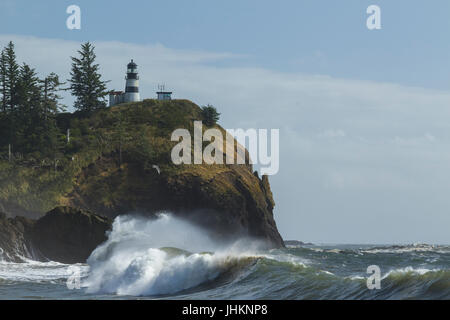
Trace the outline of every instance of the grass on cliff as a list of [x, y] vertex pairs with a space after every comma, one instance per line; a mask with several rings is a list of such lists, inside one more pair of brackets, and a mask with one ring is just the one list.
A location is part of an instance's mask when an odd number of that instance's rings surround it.
[[[45, 212], [64, 202], [64, 196], [72, 191], [75, 185], [75, 178], [84, 169], [103, 157], [107, 156], [114, 159], [118, 167], [131, 165], [140, 167], [144, 171], [150, 169], [152, 164], [156, 163], [163, 167], [166, 174], [176, 173], [182, 170], [193, 170], [187, 166], [176, 166], [171, 163], [170, 156], [171, 149], [176, 143], [170, 141], [170, 135], [175, 128], [185, 128], [193, 132], [193, 120], [203, 120], [201, 108], [189, 101], [185, 100], [160, 101], [156, 100], [145, 100], [141, 102], [125, 104], [100, 110], [87, 117], [78, 113], [68, 114], [61, 114], [58, 119], [58, 126], [63, 134], [70, 128], [70, 142], [66, 143], [57, 150], [54, 157], [41, 159], [35, 155], [24, 155], [10, 163], [6, 160], [0, 160], [0, 205], [17, 207], [25, 211], [41, 213]], [[102, 195], [103, 199], [98, 200], [104, 202], [113, 201], [114, 195], [113, 190], [98, 190], [98, 194]], [[108, 169], [101, 174], [108, 174]]]
[[[171, 149], [177, 142], [170, 142], [171, 132], [178, 128], [186, 128], [193, 134], [193, 120], [204, 120], [201, 108], [188, 100], [157, 101], [148, 99], [141, 102], [124, 104], [100, 110], [87, 117], [78, 113], [58, 115], [58, 125], [63, 135], [70, 128], [70, 142], [62, 145], [52, 158], [39, 159], [39, 156], [24, 155], [10, 163], [5, 160], [0, 161], [0, 204], [17, 208], [27, 212], [44, 213], [58, 205], [65, 204], [65, 196], [77, 187], [90, 189], [83, 191], [92, 193], [104, 206], [113, 205], [116, 198], [127, 193], [130, 198], [134, 194], [122, 188], [147, 188], [151, 181], [142, 181], [139, 176], [131, 177], [125, 174], [127, 166], [138, 167], [143, 173], [153, 169], [151, 164], [158, 164], [166, 176], [175, 175], [182, 173], [200, 176], [206, 180], [212, 179], [219, 174], [229, 170], [226, 165], [205, 166], [173, 165], [170, 158]], [[89, 169], [97, 161], [104, 158], [105, 167], [99, 172], [93, 172], [83, 180], [88, 182], [83, 185], [76, 180], [83, 170]], [[222, 190], [215, 190], [223, 196], [229, 191], [225, 181]], [[126, 179], [131, 180], [124, 183]]]

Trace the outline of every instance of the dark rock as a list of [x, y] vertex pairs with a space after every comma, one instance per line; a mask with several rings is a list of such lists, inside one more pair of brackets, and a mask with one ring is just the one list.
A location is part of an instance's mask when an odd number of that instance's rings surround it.
[[[30, 179], [29, 168], [12, 167], [1, 173], [5, 178], [0, 181], [0, 210], [10, 215], [21, 215], [36, 219], [52, 208], [62, 205], [85, 209], [112, 219], [119, 215], [135, 212], [152, 217], [160, 211], [170, 212], [202, 226], [215, 239], [235, 239], [240, 236], [247, 236], [261, 240], [269, 247], [284, 247], [283, 240], [277, 229], [273, 212], [275, 204], [267, 175], [260, 178], [249, 162], [249, 153], [245, 151], [246, 164], [209, 165], [205, 163], [176, 165], [171, 161], [171, 151], [175, 143], [170, 138], [174, 129], [185, 128], [193, 134], [193, 120], [202, 119], [202, 108], [187, 100], [174, 100], [166, 103], [152, 99], [96, 111], [88, 116], [75, 113], [64, 115], [64, 123], [76, 122], [81, 135], [79, 149], [71, 162], [62, 165], [56, 182], [48, 184], [48, 169], [35, 170], [33, 174], [37, 178]], [[56, 241], [74, 252], [82, 239], [77, 232], [84, 230], [97, 229], [96, 224], [81, 222], [91, 220], [67, 217], [59, 219], [52, 214], [39, 220], [36, 237], [43, 241], [39, 246], [48, 253], [56, 253], [52, 243]], [[117, 135], [118, 114], [125, 119], [126, 142], [121, 149], [114, 142], [107, 148], [100, 147], [93, 137]], [[239, 158], [238, 147], [228, 150], [224, 145], [223, 157]], [[89, 245], [83, 253], [78, 252], [76, 257], [84, 257], [92, 249]], [[69, 257], [71, 253], [57, 252], [56, 257]], [[98, 243], [97, 238], [85, 241], [90, 244]], [[225, 137], [226, 130], [215, 124]], [[62, 227], [63, 231], [57, 230], [55, 226]], [[70, 220], [75, 223], [73, 231]], [[45, 229], [51, 234], [42, 234]], [[158, 171], [152, 166], [157, 165]]]
[[33, 256], [30, 250], [28, 235], [33, 227], [35, 222], [33, 220], [22, 217], [8, 218], [5, 213], [0, 213], [0, 260], [11, 262], [23, 262], [25, 257], [32, 260]]
[[314, 245], [311, 243], [306, 243], [301, 241], [295, 240], [288, 240], [284, 241], [284, 243], [286, 246], [299, 246]]
[[96, 247], [107, 239], [106, 232], [111, 228], [111, 222], [110, 220], [87, 211], [68, 207], [57, 207], [38, 220], [33, 227], [30, 237], [35, 254], [41, 259], [46, 259], [63, 263], [82, 263], [86, 261], [89, 256]]
[[[238, 237], [249, 237], [260, 240], [269, 248], [284, 247], [283, 240], [278, 231], [273, 215], [274, 202], [267, 175], [260, 179], [245, 165], [234, 165], [226, 167], [208, 165], [198, 165], [186, 166], [168, 174], [163, 166], [160, 174], [142, 172], [137, 166], [128, 165], [121, 168], [113, 169], [112, 159], [104, 157], [85, 170], [76, 180], [80, 187], [67, 197], [72, 206], [79, 207], [94, 211], [102, 215], [112, 218], [124, 213], [135, 212], [153, 217], [157, 213], [162, 211], [174, 213], [178, 217], [188, 220], [204, 228], [214, 240], [234, 240]], [[114, 201], [104, 206], [99, 200], [106, 194], [114, 194]]]

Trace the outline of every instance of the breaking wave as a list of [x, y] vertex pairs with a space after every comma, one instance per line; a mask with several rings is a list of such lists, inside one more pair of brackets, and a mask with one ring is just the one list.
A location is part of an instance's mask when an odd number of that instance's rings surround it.
[[[149, 299], [161, 298], [168, 299], [450, 299], [450, 247], [421, 244], [385, 246], [363, 246], [351, 245], [329, 246], [297, 246], [284, 249], [263, 250], [257, 241], [242, 239], [230, 244], [219, 243], [210, 238], [204, 230], [168, 214], [162, 214], [155, 220], [137, 216], [121, 216], [115, 219], [107, 240], [92, 253], [86, 264], [68, 265], [51, 262], [39, 262], [28, 260], [23, 263], [12, 263], [0, 262], [0, 297], [17, 298], [52, 298], [133, 299], [137, 297]], [[381, 290], [369, 290], [367, 286], [368, 275], [367, 267], [371, 265], [378, 265], [381, 270]], [[81, 290], [68, 290], [66, 280], [72, 275], [73, 267], [79, 268], [81, 277]]]
[[256, 249], [256, 244], [248, 241], [241, 241], [226, 247], [216, 243], [206, 236], [204, 231], [182, 220], [173, 217], [167, 214], [161, 214], [156, 220], [127, 216], [118, 217], [113, 224], [113, 229], [108, 236], [108, 240], [94, 251], [87, 262], [90, 268], [90, 275], [83, 283], [89, 293], [109, 293], [123, 295], [143, 296], [172, 294], [187, 290], [237, 272], [245, 266], [254, 262], [258, 257], [251, 251]]

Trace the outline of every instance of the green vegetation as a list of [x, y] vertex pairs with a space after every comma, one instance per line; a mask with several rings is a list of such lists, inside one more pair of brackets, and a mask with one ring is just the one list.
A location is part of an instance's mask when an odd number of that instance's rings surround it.
[[[101, 79], [95, 59], [94, 47], [88, 43], [84, 44], [79, 52], [80, 58], [72, 58], [72, 69], [69, 89], [76, 98], [74, 113], [65, 113], [58, 94], [62, 86], [57, 75], [52, 73], [40, 80], [34, 69], [26, 64], [19, 66], [16, 60], [13, 43], [0, 52], [0, 210], [8, 214], [36, 217], [58, 206], [66, 206], [86, 209], [108, 217], [135, 211], [151, 214], [163, 210], [188, 215], [194, 211], [198, 223], [212, 229], [219, 238], [247, 229], [250, 236], [263, 238], [278, 246], [283, 246], [273, 218], [272, 209], [274, 204], [267, 177], [260, 179], [253, 174], [252, 165], [174, 165], [171, 160], [171, 150], [179, 141], [171, 141], [172, 131], [181, 128], [188, 129], [193, 136], [194, 120], [203, 120], [207, 127], [215, 127], [225, 135], [225, 130], [216, 124], [220, 115], [214, 107], [209, 105], [202, 108], [187, 100], [158, 101], [154, 100], [123, 104], [107, 108], [105, 103], [106, 85]], [[71, 231], [74, 226], [72, 219], [67, 226]], [[47, 234], [62, 230], [43, 231]]]
[[[52, 73], [42, 79], [38, 77], [36, 71], [27, 64], [17, 65], [13, 43], [9, 44], [0, 54], [0, 208], [18, 213], [43, 213], [59, 205], [74, 204], [77, 195], [88, 198], [103, 208], [114, 207], [119, 201], [131, 203], [138, 201], [136, 195], [145, 190], [157, 190], [155, 176], [154, 164], [161, 169], [161, 176], [175, 183], [180, 181], [169, 178], [182, 173], [208, 180], [228, 170], [226, 166], [174, 166], [171, 161], [171, 149], [177, 142], [170, 141], [171, 133], [178, 128], [187, 128], [193, 135], [193, 120], [202, 120], [209, 126], [214, 126], [220, 115], [213, 106], [200, 107], [187, 100], [160, 101], [151, 99], [136, 103], [123, 104], [109, 108], [104, 105], [105, 83], [101, 81], [95, 61], [94, 47], [87, 42], [79, 52], [81, 58], [73, 58], [71, 84], [70, 89], [77, 98], [75, 103], [76, 113], [65, 113], [59, 93], [63, 85], [56, 74]], [[147, 194], [141, 194], [141, 198], [150, 198]]]
[[216, 124], [220, 117], [220, 113], [218, 113], [216, 108], [213, 106], [208, 104], [207, 106], [203, 106], [202, 109], [202, 116], [204, 121], [207, 126], [212, 126]]
[[80, 57], [71, 57], [72, 61], [71, 79], [69, 79], [71, 92], [76, 97], [75, 108], [80, 111], [90, 113], [91, 111], [106, 107], [105, 97], [108, 93], [106, 89], [106, 82], [102, 81], [99, 72], [99, 65], [95, 63], [96, 56], [94, 52], [94, 46], [88, 42], [81, 46], [81, 50], [78, 51]]
[[99, 65], [95, 63], [94, 47], [89, 43], [83, 44], [79, 52], [80, 58], [72, 57], [72, 69], [69, 89], [63, 89], [58, 75], [52, 73], [40, 80], [34, 68], [25, 63], [20, 66], [17, 62], [14, 45], [11, 41], [1, 52], [0, 57], [0, 159], [6, 159], [11, 163], [28, 161], [35, 165], [52, 162], [53, 166], [57, 166], [63, 155], [67, 153], [66, 138], [67, 128], [59, 127], [57, 119], [66, 108], [60, 103], [61, 98], [59, 94], [61, 90], [70, 90], [76, 98], [74, 108], [85, 115], [95, 110], [106, 107], [105, 96], [107, 95], [105, 82], [101, 81], [101, 76], [98, 72]]
[[[56, 160], [37, 157], [35, 153], [24, 154], [10, 162], [6, 159], [0, 161], [0, 203], [12, 203], [26, 211], [37, 212], [45, 212], [61, 204], [66, 204], [64, 199], [77, 185], [75, 178], [81, 174], [82, 170], [99, 161], [103, 161], [107, 167], [104, 174], [111, 174], [131, 166], [137, 170], [136, 179], [128, 182], [139, 186], [137, 180], [150, 172], [154, 172], [152, 165], [156, 164], [164, 169], [165, 175], [183, 168], [172, 165], [170, 156], [172, 147], [177, 143], [169, 141], [172, 131], [176, 128], [186, 128], [193, 131], [193, 120], [201, 120], [201, 109], [190, 101], [184, 100], [163, 101], [145, 100], [142, 102], [125, 104], [95, 111], [87, 118], [83, 112], [69, 113], [61, 113], [56, 116], [56, 122], [61, 133], [70, 129], [70, 141], [65, 140], [59, 147]], [[79, 182], [80, 188], [91, 188], [90, 193], [102, 204], [112, 203], [120, 189], [106, 190], [112, 186], [95, 180], [103, 177], [91, 177], [88, 183]], [[110, 182], [114, 186], [120, 182]]]
[[58, 94], [61, 84], [57, 75], [52, 73], [43, 79], [39, 79], [34, 69], [25, 63], [20, 67], [17, 62], [13, 43], [11, 42], [2, 50], [0, 58], [0, 92], [2, 105], [0, 109], [0, 157], [7, 158], [10, 162], [16, 159], [21, 160], [26, 153], [29, 158], [42, 158], [50, 157], [54, 159], [58, 151], [58, 146], [60, 138], [59, 130], [56, 126], [56, 116], [64, 107], [59, 103], [60, 98]]

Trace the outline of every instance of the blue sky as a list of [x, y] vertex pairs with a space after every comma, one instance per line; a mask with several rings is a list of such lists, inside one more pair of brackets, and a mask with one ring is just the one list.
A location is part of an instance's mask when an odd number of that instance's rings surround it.
[[[188, 98], [199, 104], [213, 103], [222, 113], [220, 124], [227, 128], [280, 128], [280, 172], [270, 178], [276, 202], [275, 217], [283, 237], [316, 242], [353, 243], [401, 243], [414, 242], [449, 243], [450, 199], [447, 194], [450, 186], [450, 30], [450, 3], [446, 0], [425, 1], [385, 0], [301, 1], [100, 1], [24, 1], [0, 0], [0, 47], [12, 40], [16, 43], [19, 60], [28, 62], [43, 74], [55, 71], [64, 78], [68, 76], [70, 60], [82, 41], [94, 42], [105, 79], [111, 80], [110, 88], [122, 89], [125, 65], [132, 57], [137, 61], [141, 74], [142, 97], [153, 97], [158, 83], [165, 82], [178, 98]], [[82, 30], [66, 29], [66, 7], [72, 4], [80, 5], [82, 12]], [[372, 4], [381, 6], [382, 30], [369, 31], [366, 27], [366, 8]], [[66, 104], [73, 100], [66, 96]]]
[[[445, 0], [436, 0], [431, 2], [411, 0], [387, 1], [383, 0], [305, 1], [294, 0], [274, 1], [263, 0], [227, 1], [196, 0], [190, 1], [75, 1], [49, 0], [45, 1], [3, 0], [0, 29], [5, 34], [18, 34], [75, 40], [112, 40], [148, 44], [159, 43], [171, 48], [231, 52], [249, 56], [236, 63], [248, 66], [260, 66], [288, 72], [307, 72], [368, 80], [387, 81], [427, 87], [446, 89], [450, 83], [450, 68], [447, 62], [450, 45], [447, 39], [450, 28], [450, 3]], [[83, 26], [81, 31], [71, 31], [65, 28], [65, 10], [69, 4], [77, 4], [82, 8]], [[365, 25], [366, 15], [365, 11], [369, 4], [378, 4], [382, 9], [382, 31], [368, 31]]]

